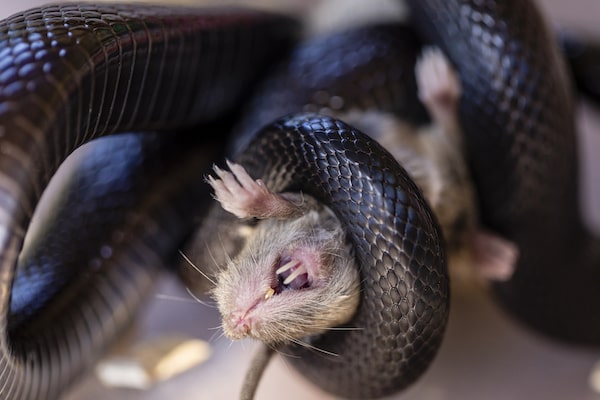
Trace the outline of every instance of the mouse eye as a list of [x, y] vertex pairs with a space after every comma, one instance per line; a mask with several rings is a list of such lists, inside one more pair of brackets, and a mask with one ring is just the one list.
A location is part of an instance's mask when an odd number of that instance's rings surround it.
[[307, 268], [304, 265], [301, 261], [293, 259], [290, 257], [282, 257], [277, 264], [277, 268], [275, 272], [277, 277], [277, 287], [274, 289], [277, 294], [286, 289], [302, 289], [310, 286]]

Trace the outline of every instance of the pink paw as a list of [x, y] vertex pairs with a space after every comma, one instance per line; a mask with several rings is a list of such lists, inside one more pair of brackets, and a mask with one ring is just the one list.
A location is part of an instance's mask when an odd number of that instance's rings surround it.
[[224, 170], [215, 165], [213, 169], [218, 178], [208, 175], [207, 181], [213, 189], [215, 198], [225, 210], [240, 218], [258, 217], [256, 214], [261, 214], [261, 208], [260, 203], [262, 199], [273, 195], [261, 180], [254, 180], [241, 165], [227, 161], [227, 165], [231, 171]]
[[242, 165], [227, 161], [227, 165], [230, 171], [224, 170], [216, 166], [212, 167], [218, 178], [209, 175], [206, 180], [214, 190], [214, 198], [219, 201], [223, 209], [233, 214], [239, 218], [288, 218], [302, 211], [302, 205], [297, 205], [270, 190], [262, 180], [252, 178]]
[[480, 276], [487, 280], [496, 281], [508, 281], [512, 276], [515, 270], [519, 256], [519, 249], [514, 243], [505, 239], [494, 233], [480, 229], [475, 232], [473, 239], [473, 250], [475, 259], [475, 265]]
[[434, 119], [444, 118], [455, 114], [458, 100], [461, 94], [461, 86], [457, 75], [447, 59], [438, 47], [427, 47], [423, 51], [421, 56], [416, 63], [415, 72], [417, 82], [419, 98], [427, 108]]

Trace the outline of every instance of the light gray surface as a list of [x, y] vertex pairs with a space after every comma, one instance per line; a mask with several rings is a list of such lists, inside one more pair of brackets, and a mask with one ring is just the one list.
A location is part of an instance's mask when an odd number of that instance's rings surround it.
[[[485, 291], [461, 294], [454, 294], [448, 331], [440, 353], [429, 370], [420, 381], [406, 392], [392, 397], [396, 399], [584, 399], [599, 400], [600, 395], [592, 393], [587, 381], [592, 366], [600, 357], [600, 352], [570, 347], [551, 342], [516, 324], [496, 306]], [[147, 338], [167, 333], [182, 332], [212, 341], [214, 356], [206, 363], [147, 391], [141, 391], [105, 388], [92, 375], [85, 379], [67, 396], [66, 400], [103, 399], [127, 400], [190, 399], [236, 399], [244, 372], [252, 354], [253, 343], [248, 342], [232, 343], [220, 336], [218, 316], [213, 308], [194, 303], [184, 290], [171, 277], [165, 277], [157, 289], [157, 294], [142, 314], [135, 329], [120, 345], [127, 346], [131, 339]], [[580, 114], [581, 144], [583, 158], [584, 206], [591, 224], [600, 227], [600, 145], [600, 114], [590, 106], [582, 105]], [[309, 385], [287, 365], [284, 357], [279, 357], [269, 367], [258, 393], [258, 399], [328, 399], [332, 398]], [[593, 32], [600, 36], [600, 0], [545, 0], [540, 2], [553, 21], [580, 31]], [[0, 5], [0, 18], [13, 12], [44, 3], [38, 0], [26, 0], [18, 2], [3, 1]], [[290, 1], [278, 2], [297, 9], [308, 2]], [[264, 5], [272, 0], [259, 1]], [[181, 300], [168, 299], [169, 295]]]

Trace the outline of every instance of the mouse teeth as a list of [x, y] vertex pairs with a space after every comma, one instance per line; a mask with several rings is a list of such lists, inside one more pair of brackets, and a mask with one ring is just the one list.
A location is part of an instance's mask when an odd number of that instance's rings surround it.
[[283, 282], [284, 285], [290, 285], [291, 283], [302, 275], [307, 273], [307, 269], [302, 264], [298, 264], [298, 267], [294, 270], [292, 272]]
[[276, 270], [276, 274], [279, 275], [289, 270], [298, 264], [299, 264], [299, 262], [295, 260], [291, 260]]
[[285, 259], [283, 265], [276, 270], [276, 275], [279, 283], [275, 289], [276, 295], [285, 289], [299, 289], [309, 287], [309, 282], [308, 271], [301, 261], [293, 259]]
[[287, 288], [296, 290], [306, 288], [310, 286], [309, 281], [308, 272], [305, 266], [300, 263], [297, 268], [295, 268], [289, 276], [287, 276], [283, 282], [283, 286]]
[[274, 288], [268, 288], [265, 294], [264, 299], [267, 300], [274, 296], [274, 295], [276, 292]]

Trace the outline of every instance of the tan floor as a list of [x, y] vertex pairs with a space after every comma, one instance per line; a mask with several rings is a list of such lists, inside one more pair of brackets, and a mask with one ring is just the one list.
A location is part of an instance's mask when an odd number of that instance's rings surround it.
[[[594, 363], [600, 359], [600, 353], [584, 349], [569, 348], [546, 340], [517, 325], [501, 312], [485, 293], [475, 293], [454, 298], [447, 336], [439, 354], [431, 368], [419, 382], [407, 391], [391, 398], [440, 400], [447, 399], [600, 399], [600, 394], [594, 394], [588, 386], [588, 375]], [[166, 295], [190, 299], [180, 286], [170, 278], [166, 277], [157, 290], [157, 295], [142, 314], [133, 337], [148, 337], [173, 332], [184, 332], [193, 336], [210, 340], [214, 348], [214, 355], [207, 363], [146, 391], [141, 391], [104, 388], [92, 375], [85, 379], [67, 396], [66, 400], [103, 399], [127, 400], [190, 399], [235, 399], [254, 345], [245, 342], [232, 344], [213, 329], [219, 322], [214, 309], [191, 302], [167, 300]], [[600, 152], [600, 112], [582, 104], [581, 119], [581, 145], [584, 162], [583, 176], [585, 196], [585, 206], [589, 221], [600, 232]], [[258, 394], [258, 399], [328, 399], [332, 398], [312, 387], [286, 365], [285, 360], [278, 358], [268, 369]], [[555, 22], [561, 22], [564, 26], [595, 33], [600, 37], [600, 0], [545, 0], [540, 2]], [[44, 2], [37, 0], [24, 0], [17, 2], [1, 2], [0, 17]], [[288, 0], [295, 8], [307, 2]]]

